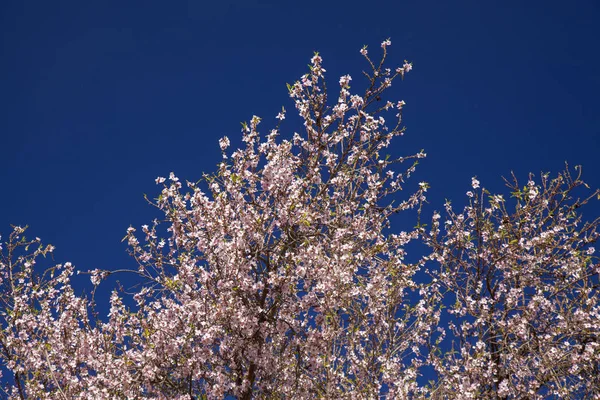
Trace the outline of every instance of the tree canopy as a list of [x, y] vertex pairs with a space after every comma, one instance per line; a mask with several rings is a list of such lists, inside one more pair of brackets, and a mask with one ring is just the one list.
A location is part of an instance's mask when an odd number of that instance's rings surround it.
[[[221, 399], [230, 396], [240, 399], [363, 399], [444, 398], [483, 399], [600, 398], [600, 308], [598, 292], [600, 266], [594, 252], [599, 220], [584, 221], [579, 209], [599, 196], [581, 180], [581, 170], [567, 167], [556, 177], [532, 175], [523, 187], [516, 178], [507, 181], [508, 194], [492, 194], [474, 177], [465, 210], [456, 212], [448, 201], [443, 212], [428, 212], [426, 183], [407, 185], [424, 153], [387, 156], [389, 144], [403, 133], [402, 112], [406, 102], [386, 100], [386, 90], [412, 70], [411, 62], [388, 69], [386, 59], [391, 40], [385, 40], [380, 61], [373, 61], [366, 46], [359, 51], [366, 61], [366, 90], [361, 95], [350, 92], [351, 75], [342, 76], [335, 85], [326, 85], [322, 56], [312, 56], [309, 71], [287, 89], [302, 123], [300, 133], [285, 131], [287, 110], [281, 109], [274, 129], [261, 135], [259, 116], [242, 125], [242, 147], [232, 151], [227, 136], [218, 141], [223, 157], [216, 171], [195, 182], [183, 182], [173, 173], [155, 180], [161, 191], [156, 199], [147, 199], [163, 216], [140, 228], [128, 228], [125, 238], [137, 267], [126, 270], [87, 270], [96, 290], [104, 290], [103, 278], [116, 273], [136, 274], [141, 284], [126, 291], [113, 290], [107, 318], [96, 315], [93, 297], [76, 293], [70, 281], [76, 269], [69, 262], [38, 272], [35, 262], [54, 249], [24, 235], [25, 228], [15, 227], [2, 246], [0, 265], [0, 357], [6, 398], [75, 399]], [[409, 231], [395, 230], [390, 218], [397, 213], [414, 220]], [[407, 248], [411, 242], [424, 243], [428, 250], [407, 260]]]

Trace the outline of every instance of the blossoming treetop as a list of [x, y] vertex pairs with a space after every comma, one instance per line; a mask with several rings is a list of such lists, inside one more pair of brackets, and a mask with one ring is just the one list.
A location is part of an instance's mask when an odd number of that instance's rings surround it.
[[[396, 136], [402, 135], [402, 101], [381, 101], [387, 88], [413, 68], [409, 62], [393, 70], [384, 66], [390, 41], [385, 40], [382, 59], [373, 63], [365, 46], [360, 52], [368, 62], [367, 89], [362, 95], [350, 93], [351, 76], [342, 76], [331, 103], [320, 55], [311, 58], [310, 72], [287, 88], [303, 124], [302, 133], [284, 135], [285, 108], [278, 115], [276, 128], [261, 136], [258, 116], [243, 125], [243, 148], [231, 151], [228, 137], [219, 140], [223, 158], [215, 173], [205, 175], [200, 182], [182, 182], [174, 174], [155, 180], [163, 189], [153, 203], [165, 216], [141, 227], [141, 237], [133, 227], [125, 235], [138, 268], [115, 271], [90, 271], [96, 289], [107, 275], [119, 272], [136, 273], [143, 283], [131, 297], [136, 306], [130, 307], [118, 291], [112, 293], [108, 318], [95, 318], [92, 299], [75, 294], [70, 282], [75, 267], [68, 263], [35, 275], [35, 260], [53, 251], [36, 240], [26, 240], [23, 228], [16, 227], [3, 248], [0, 269], [1, 362], [8, 375], [3, 388], [8, 398], [73, 399], [172, 398], [176, 399], [327, 398], [539, 398], [543, 396], [598, 395], [598, 268], [591, 245], [597, 238], [597, 221], [581, 225], [577, 207], [590, 199], [574, 202], [570, 193], [584, 183], [567, 172], [553, 181], [544, 176], [540, 187], [531, 181], [522, 191], [516, 183], [517, 207], [513, 213], [496, 194], [484, 205], [486, 192], [468, 193], [472, 199], [464, 214], [455, 214], [448, 205], [444, 234], [437, 213], [431, 229], [419, 224], [410, 231], [390, 233], [390, 216], [416, 207], [420, 212], [428, 185], [422, 182], [413, 194], [400, 193], [424, 152], [397, 158], [382, 154]], [[405, 260], [407, 243], [422, 238], [433, 252], [412, 264]], [[425, 367], [433, 367], [438, 378], [427, 384], [421, 378]], [[414, 274], [426, 269], [431, 279], [419, 281]], [[449, 296], [455, 305], [444, 315]]]

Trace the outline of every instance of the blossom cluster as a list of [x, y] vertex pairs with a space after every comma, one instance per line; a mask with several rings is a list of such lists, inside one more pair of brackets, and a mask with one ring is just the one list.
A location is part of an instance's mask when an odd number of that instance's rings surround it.
[[460, 398], [471, 399], [509, 398], [513, 399], [578, 398], [600, 398], [600, 329], [599, 266], [592, 244], [597, 241], [599, 220], [584, 222], [578, 209], [599, 195], [597, 191], [584, 198], [576, 197], [585, 184], [580, 178], [580, 168], [574, 177], [568, 168], [552, 180], [547, 173], [541, 176], [541, 184], [536, 184], [532, 175], [525, 186], [520, 186], [516, 178], [507, 182], [512, 196], [512, 202], [481, 188], [478, 180], [473, 178], [469, 204], [462, 213], [457, 213], [447, 204], [447, 220], [442, 224], [439, 212], [434, 215], [431, 231], [425, 234], [425, 240], [433, 250], [430, 259], [437, 267], [430, 270], [434, 285], [430, 286], [430, 295], [438, 298], [441, 304], [448, 304], [446, 329], [453, 345], [439, 346], [430, 353], [430, 361], [440, 376], [434, 393], [442, 399], [460, 389]]

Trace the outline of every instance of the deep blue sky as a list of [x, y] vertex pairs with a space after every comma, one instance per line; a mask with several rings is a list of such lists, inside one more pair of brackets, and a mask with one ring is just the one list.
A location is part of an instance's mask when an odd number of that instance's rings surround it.
[[[332, 83], [348, 72], [357, 80], [366, 65], [357, 51], [366, 43], [375, 57], [381, 41], [391, 36], [391, 65], [410, 59], [415, 67], [404, 82], [393, 87], [393, 95], [408, 102], [404, 116], [407, 132], [394, 149], [405, 155], [424, 147], [429, 155], [413, 179], [431, 182], [431, 209], [440, 208], [446, 196], [461, 205], [472, 175], [477, 175], [486, 187], [502, 188], [500, 177], [514, 171], [523, 178], [527, 172], [559, 171], [565, 161], [584, 166], [585, 177], [593, 187], [600, 187], [600, 170], [597, 158], [600, 133], [600, 23], [600, 4], [596, 1], [365, 1], [313, 2], [269, 1], [44, 1], [4, 0], [0, 2], [1, 53], [0, 58], [0, 232], [9, 233], [9, 224], [30, 224], [30, 233], [57, 246], [56, 261], [72, 261], [81, 269], [135, 267], [120, 241], [129, 225], [138, 227], [160, 215], [143, 200], [143, 193], [156, 197], [155, 177], [173, 171], [183, 179], [197, 180], [203, 172], [212, 172], [220, 158], [218, 139], [224, 135], [239, 139], [241, 122], [254, 114], [264, 117], [265, 132], [282, 106], [294, 110], [285, 86], [303, 74], [314, 50], [321, 52]], [[302, 127], [286, 125], [290, 133]]]

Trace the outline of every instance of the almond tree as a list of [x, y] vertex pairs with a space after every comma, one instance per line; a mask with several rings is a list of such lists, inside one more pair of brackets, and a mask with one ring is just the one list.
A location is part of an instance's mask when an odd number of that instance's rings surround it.
[[597, 228], [600, 221], [583, 222], [580, 208], [598, 195], [598, 191], [586, 195], [579, 167], [574, 177], [568, 168], [552, 180], [547, 173], [542, 175], [537, 185], [532, 175], [522, 188], [516, 178], [507, 182], [512, 200], [480, 188], [478, 179], [472, 179], [472, 191], [468, 191], [469, 204], [462, 213], [456, 213], [447, 202], [445, 222], [436, 212], [427, 240], [433, 251], [431, 258], [439, 267], [432, 270], [433, 281], [438, 290], [432, 293], [449, 306], [442, 320], [447, 320], [449, 343], [437, 345], [432, 351], [430, 361], [440, 375], [431, 398], [494, 399], [600, 398], [600, 309], [598, 276], [600, 269], [593, 244], [598, 238]]
[[[416, 380], [423, 360], [418, 347], [425, 344], [438, 315], [423, 301], [417, 302], [410, 294], [417, 286], [412, 279], [419, 266], [404, 262], [406, 244], [418, 237], [418, 231], [386, 233], [391, 215], [421, 205], [427, 186], [422, 183], [415, 193], [400, 200], [396, 196], [424, 153], [393, 159], [383, 154], [393, 138], [402, 134], [401, 117], [404, 102], [381, 101], [384, 91], [413, 67], [408, 63], [394, 70], [383, 67], [390, 40], [382, 42], [383, 56], [379, 64], [371, 61], [366, 47], [360, 51], [370, 66], [365, 95], [350, 93], [350, 75], [342, 76], [334, 102], [329, 102], [321, 56], [311, 58], [310, 72], [287, 89], [303, 122], [302, 133], [285, 136], [280, 126], [287, 113], [282, 109], [277, 127], [261, 137], [258, 116], [242, 126], [244, 147], [230, 153], [228, 137], [219, 140], [223, 158], [216, 173], [204, 176], [202, 182], [183, 184], [174, 174], [156, 181], [164, 189], [153, 203], [166, 217], [143, 228], [140, 240], [131, 227], [126, 236], [139, 269], [132, 271], [144, 280], [142, 288], [133, 296], [135, 307], [127, 307], [122, 295], [113, 292], [108, 322], [90, 322], [85, 299], [74, 296], [68, 280], [73, 268], [66, 265], [59, 281], [47, 280], [30, 287], [34, 275], [20, 281], [6, 274], [14, 269], [10, 260], [1, 265], [10, 285], [24, 288], [6, 294], [5, 310], [17, 309], [16, 295], [22, 297], [18, 322], [8, 318], [1, 341], [7, 346], [2, 359], [14, 376], [14, 385], [7, 390], [12, 398], [142, 398], [221, 399], [228, 394], [240, 399], [266, 398], [403, 398], [419, 392]], [[96, 285], [112, 271], [92, 271], [92, 282]], [[396, 126], [386, 127], [385, 113], [391, 112]], [[408, 161], [409, 167], [397, 172], [391, 168]], [[39, 287], [50, 287], [42, 295]], [[23, 317], [31, 327], [23, 327]]]
[[[288, 89], [304, 125], [304, 132], [279, 141], [280, 125], [262, 139], [257, 128], [262, 119], [255, 117], [243, 127], [244, 148], [228, 153], [229, 139], [219, 141], [224, 157], [216, 174], [204, 176], [209, 190], [205, 193], [198, 184], [187, 182], [188, 192], [174, 175], [156, 181], [165, 186], [155, 204], [166, 216], [170, 237], [160, 240], [157, 223], [142, 227], [146, 242], [140, 245], [131, 228], [128, 239], [142, 275], [158, 285], [136, 297], [140, 311], [130, 319], [123, 308], [112, 319], [127, 322], [126, 333], [134, 343], [126, 358], [141, 369], [140, 378], [149, 392], [171, 397], [183, 392], [218, 399], [229, 393], [241, 399], [282, 397], [299, 398], [377, 398], [383, 391], [399, 397], [415, 391], [419, 360], [410, 348], [423, 340], [434, 317], [424, 308], [409, 307], [408, 291], [416, 287], [412, 279], [416, 266], [404, 263], [404, 245], [417, 237], [417, 231], [385, 234], [389, 215], [417, 206], [423, 199], [424, 187], [397, 205], [391, 199], [414, 169], [414, 163], [406, 172], [394, 173], [390, 166], [425, 154], [387, 160], [382, 153], [394, 137], [404, 133], [399, 124], [403, 103], [377, 102], [393, 80], [412, 69], [409, 63], [393, 71], [382, 67], [390, 41], [384, 41], [382, 62], [372, 63], [365, 48], [361, 51], [371, 67], [368, 89], [363, 97], [349, 92], [350, 75], [339, 79], [340, 92], [330, 106], [321, 58], [317, 53], [311, 60], [311, 71]], [[397, 117], [396, 127], [388, 130], [382, 113], [390, 109]], [[283, 109], [277, 119], [285, 120]]]
[[[113, 359], [111, 355], [112, 343], [90, 324], [89, 303], [85, 297], [76, 296], [70, 282], [75, 267], [69, 263], [46, 269], [41, 276], [34, 273], [36, 264], [40, 257], [50, 256], [55, 248], [50, 245], [43, 246], [39, 238], [29, 239], [24, 235], [26, 228], [16, 226], [5, 244], [0, 246], [0, 367], [11, 374], [4, 377], [3, 398], [20, 399], [31, 398], [48, 399], [101, 398], [94, 388], [93, 380], [109, 378]], [[102, 369], [107, 375], [97, 377], [88, 375], [91, 370], [93, 374]]]

